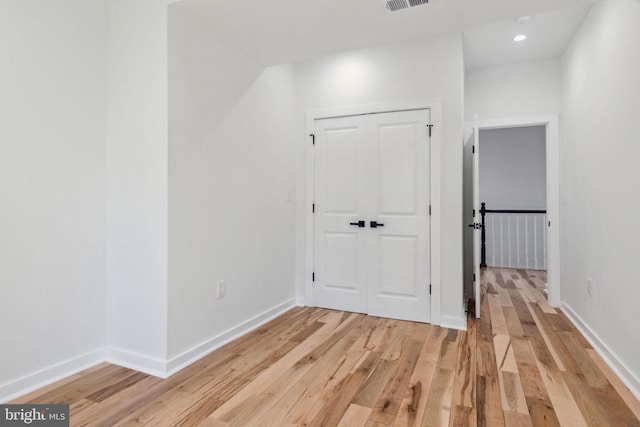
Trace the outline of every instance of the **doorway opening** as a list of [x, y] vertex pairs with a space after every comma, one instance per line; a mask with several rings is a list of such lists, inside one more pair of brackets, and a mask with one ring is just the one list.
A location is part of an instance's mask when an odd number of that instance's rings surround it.
[[[560, 302], [559, 225], [559, 176], [558, 163], [559, 151], [558, 116], [537, 116], [531, 117], [476, 121], [467, 127], [474, 130], [467, 143], [471, 158], [467, 163], [472, 172], [470, 174], [472, 191], [467, 190], [465, 197], [466, 205], [472, 213], [472, 231], [467, 234], [465, 258], [471, 261], [465, 263], [466, 276], [472, 278], [466, 283], [473, 283], [470, 290], [468, 286], [465, 293], [474, 300], [476, 317], [480, 316], [480, 292], [481, 266], [487, 266], [546, 271], [546, 285], [548, 301], [551, 306], [557, 307]], [[520, 141], [507, 146], [514, 138]], [[487, 149], [489, 153], [483, 153], [483, 148]]]
[[482, 148], [479, 152], [479, 169], [481, 240], [481, 268], [492, 267], [546, 271], [547, 260], [546, 253], [547, 222], [546, 217], [546, 144], [545, 126], [532, 126], [479, 130], [479, 144]]

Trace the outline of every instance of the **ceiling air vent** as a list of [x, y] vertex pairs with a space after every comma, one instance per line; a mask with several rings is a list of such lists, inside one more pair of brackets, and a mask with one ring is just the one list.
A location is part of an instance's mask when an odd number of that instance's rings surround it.
[[430, 0], [383, 0], [385, 6], [388, 10], [392, 12], [417, 6], [428, 4]]

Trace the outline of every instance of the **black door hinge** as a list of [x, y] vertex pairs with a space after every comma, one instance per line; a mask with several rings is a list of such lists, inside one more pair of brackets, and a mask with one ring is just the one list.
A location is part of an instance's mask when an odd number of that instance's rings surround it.
[[429, 216], [433, 215], [432, 214], [432, 207], [433, 206], [429, 205], [429, 208], [428, 213], [429, 211]]
[[313, 134], [310, 134], [310, 136], [312, 139], [312, 145], [315, 145], [315, 134], [311, 133]]
[[432, 286], [430, 283], [429, 288], [429, 293], [431, 296], [432, 292]]
[[312, 275], [312, 282], [315, 282], [315, 272], [313, 272]]
[[476, 279], [476, 275], [474, 272], [473, 276], [473, 280], [475, 283]]
[[472, 153], [475, 154], [475, 145], [473, 145], [472, 148]]
[[433, 136], [432, 135], [432, 129], [434, 125], [431, 124], [427, 125], [427, 126], [429, 130], [429, 137]]
[[315, 213], [315, 204], [316, 203], [312, 204], [312, 213]]

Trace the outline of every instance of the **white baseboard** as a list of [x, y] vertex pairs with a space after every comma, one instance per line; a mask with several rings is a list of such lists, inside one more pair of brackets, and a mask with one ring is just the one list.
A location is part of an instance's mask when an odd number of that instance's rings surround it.
[[0, 404], [7, 402], [103, 362], [107, 362], [161, 378], [167, 378], [182, 369], [226, 344], [261, 326], [297, 305], [295, 299], [290, 299], [267, 310], [236, 326], [177, 356], [168, 361], [117, 348], [98, 349], [59, 363], [33, 373], [0, 385]]
[[254, 330], [289, 310], [297, 305], [295, 299], [290, 299], [269, 309], [234, 327], [170, 359], [166, 368], [166, 377], [170, 376], [228, 343]]
[[166, 368], [167, 364], [165, 360], [144, 355], [127, 350], [112, 347], [108, 347], [106, 354], [106, 362], [144, 373], [150, 375], [164, 379], [168, 377], [166, 373]]
[[640, 380], [634, 374], [603, 341], [588, 325], [566, 302], [561, 302], [561, 309], [569, 319], [586, 339], [607, 364], [629, 389], [636, 398], [640, 400]]
[[106, 351], [102, 348], [75, 357], [48, 367], [33, 373], [0, 385], [0, 403], [8, 402], [26, 394], [89, 368], [103, 362], [105, 358]]
[[454, 329], [461, 330], [467, 330], [467, 321], [466, 317], [462, 318], [450, 316], [441, 316], [440, 326], [444, 328]]

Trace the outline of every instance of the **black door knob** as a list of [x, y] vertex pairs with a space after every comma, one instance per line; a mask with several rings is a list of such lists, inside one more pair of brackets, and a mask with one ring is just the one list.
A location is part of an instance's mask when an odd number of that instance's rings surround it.
[[370, 227], [373, 228], [382, 227], [385, 225], [382, 223], [380, 223], [376, 221], [370, 221]]
[[364, 220], [361, 220], [357, 222], [351, 222], [350, 225], [355, 226], [357, 226], [361, 228], [364, 228], [365, 226], [366, 225]]

